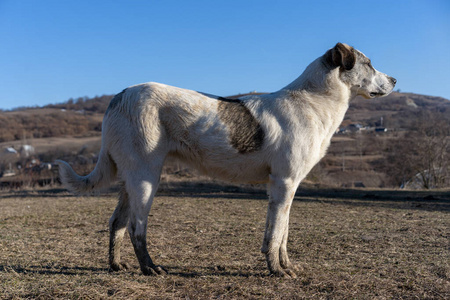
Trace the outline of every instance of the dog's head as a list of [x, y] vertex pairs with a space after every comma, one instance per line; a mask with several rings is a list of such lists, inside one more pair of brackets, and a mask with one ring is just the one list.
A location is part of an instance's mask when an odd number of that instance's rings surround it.
[[335, 47], [329, 50], [325, 55], [327, 63], [333, 68], [339, 68], [339, 74], [340, 78], [351, 90], [356, 95], [361, 95], [367, 99], [372, 98], [385, 96], [391, 93], [396, 83], [396, 79], [378, 71], [371, 65], [371, 61], [361, 52], [345, 44], [337, 43]]

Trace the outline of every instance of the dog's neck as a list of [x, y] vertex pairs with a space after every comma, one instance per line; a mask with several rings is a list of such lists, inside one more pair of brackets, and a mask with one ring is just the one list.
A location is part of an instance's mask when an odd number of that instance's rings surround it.
[[[320, 57], [310, 64], [302, 74], [294, 81], [280, 91], [283, 94], [287, 96], [285, 99], [290, 102], [299, 101], [298, 105], [293, 106], [305, 111], [314, 112], [321, 121], [323, 125], [322, 129], [328, 132], [324, 135], [325, 140], [329, 141], [334, 133], [341, 123], [349, 106], [349, 102], [354, 95], [348, 86], [339, 79], [339, 68], [332, 67], [324, 63], [325, 57]], [[298, 116], [303, 116], [299, 111]], [[328, 142], [323, 145], [328, 145]]]
[[317, 95], [321, 98], [336, 102], [349, 102], [351, 98], [355, 98], [353, 94], [346, 84], [343, 83], [339, 78], [339, 68], [330, 66], [326, 60], [326, 54], [325, 56], [320, 57], [311, 63], [299, 77], [281, 90], [284, 91], [293, 96], [296, 94], [300, 95], [311, 94]]

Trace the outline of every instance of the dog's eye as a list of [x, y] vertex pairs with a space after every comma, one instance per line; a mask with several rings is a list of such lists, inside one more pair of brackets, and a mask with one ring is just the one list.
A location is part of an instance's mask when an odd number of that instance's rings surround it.
[[370, 68], [374, 68], [373, 67], [371, 63], [371, 61], [370, 60], [367, 64]]

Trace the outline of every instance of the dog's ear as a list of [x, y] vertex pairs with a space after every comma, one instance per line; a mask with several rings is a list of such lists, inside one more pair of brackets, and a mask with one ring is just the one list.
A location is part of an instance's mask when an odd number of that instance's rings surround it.
[[356, 57], [352, 47], [349, 46], [341, 43], [337, 43], [335, 47], [331, 49], [331, 60], [335, 66], [339, 66], [341, 68], [345, 70], [351, 70], [354, 66], [356, 61]]

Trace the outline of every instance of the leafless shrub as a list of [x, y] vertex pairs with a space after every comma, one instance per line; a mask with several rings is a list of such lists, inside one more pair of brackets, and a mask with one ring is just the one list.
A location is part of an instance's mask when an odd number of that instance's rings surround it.
[[421, 188], [431, 189], [432, 188], [442, 188], [450, 186], [449, 170], [450, 156], [450, 124], [446, 121], [445, 117], [438, 113], [424, 112], [416, 121], [413, 130], [397, 140], [392, 142], [387, 149], [387, 161], [386, 168], [391, 177], [401, 186], [407, 186], [413, 178], [416, 183], [421, 182]]

